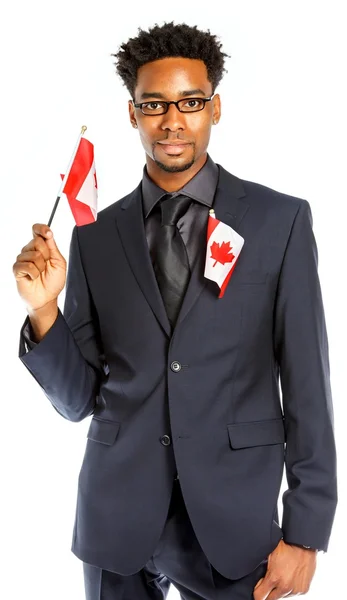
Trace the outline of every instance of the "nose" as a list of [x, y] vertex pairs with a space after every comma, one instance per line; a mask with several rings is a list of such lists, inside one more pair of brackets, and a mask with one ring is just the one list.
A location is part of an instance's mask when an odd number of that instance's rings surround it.
[[174, 104], [170, 104], [167, 112], [163, 116], [161, 126], [162, 130], [168, 129], [171, 131], [176, 131], [180, 129], [183, 130], [185, 129], [185, 125], [184, 116], [178, 109]]

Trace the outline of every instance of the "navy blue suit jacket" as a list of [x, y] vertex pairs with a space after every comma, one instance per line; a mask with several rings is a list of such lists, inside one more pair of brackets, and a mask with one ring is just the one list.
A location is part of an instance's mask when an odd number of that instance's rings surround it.
[[[309, 203], [255, 183], [239, 179], [219, 166], [219, 179], [213, 207], [217, 218], [233, 227], [246, 241], [223, 298], [218, 298], [219, 289], [214, 282], [203, 277], [206, 247], [195, 264], [173, 336], [157, 284], [145, 238], [140, 185], [130, 194], [99, 212], [97, 222], [72, 230], [64, 310], [38, 345], [26, 354], [22, 327], [19, 355], [57, 411], [68, 420], [79, 421], [92, 415], [80, 474], [72, 550], [83, 561], [126, 575], [139, 571], [152, 556], [166, 520], [176, 468], [192, 526], [208, 559], [221, 574], [234, 580], [250, 572], [273, 550], [280, 540], [327, 550], [337, 500], [335, 453], [327, 335], [317, 267], [317, 252]], [[279, 525], [277, 505], [284, 465], [289, 485], [283, 496], [283, 521]]]

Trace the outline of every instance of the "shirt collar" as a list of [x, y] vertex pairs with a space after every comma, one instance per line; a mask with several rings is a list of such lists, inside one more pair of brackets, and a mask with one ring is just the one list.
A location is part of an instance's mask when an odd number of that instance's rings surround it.
[[[207, 153], [207, 159], [204, 165], [192, 179], [185, 186], [173, 193], [177, 195], [183, 194], [198, 202], [210, 207], [212, 206], [218, 179], [219, 171], [217, 164], [211, 158]], [[156, 184], [149, 176], [145, 165], [143, 171], [142, 187], [143, 205], [145, 218], [147, 218], [151, 211], [157, 203], [167, 192]]]

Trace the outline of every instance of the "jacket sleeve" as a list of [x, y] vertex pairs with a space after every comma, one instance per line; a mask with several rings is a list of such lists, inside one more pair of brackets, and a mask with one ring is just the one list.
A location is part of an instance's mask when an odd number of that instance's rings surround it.
[[336, 454], [334, 438], [333, 409], [331, 394], [328, 342], [323, 304], [318, 272], [318, 252], [312, 226], [312, 216], [309, 202], [301, 200], [293, 223], [282, 265], [275, 308], [274, 337], [275, 355], [279, 366], [286, 436], [285, 465], [288, 487], [283, 496], [283, 518], [282, 522], [283, 538], [285, 542], [312, 547], [323, 551], [327, 549], [337, 503]]
[[23, 326], [21, 331], [23, 335], [24, 338], [25, 348], [27, 352], [31, 350], [36, 346], [38, 342], [34, 342], [34, 337], [31, 325], [30, 320], [27, 320], [25, 326]]
[[63, 314], [59, 307], [57, 319], [41, 341], [27, 351], [25, 344], [30, 322], [28, 315], [20, 331], [19, 357], [41, 387], [55, 409], [65, 418], [72, 421], [80, 421], [94, 412], [97, 397], [102, 379], [105, 375], [104, 366], [104, 358], [98, 326], [98, 321], [83, 267], [79, 247], [77, 225], [73, 230], [70, 245], [64, 308]]

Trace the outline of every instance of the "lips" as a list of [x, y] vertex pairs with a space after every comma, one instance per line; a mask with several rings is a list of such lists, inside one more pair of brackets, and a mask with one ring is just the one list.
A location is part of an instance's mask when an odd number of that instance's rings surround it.
[[176, 155], [179, 154], [184, 151], [185, 148], [191, 144], [185, 142], [179, 143], [158, 142], [158, 144], [166, 154], [172, 154]]

